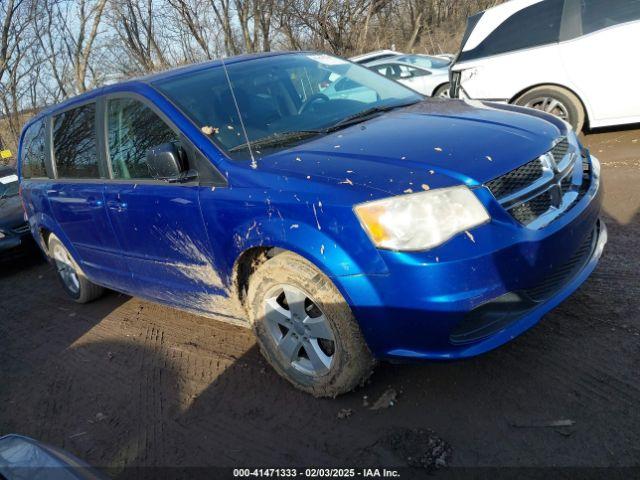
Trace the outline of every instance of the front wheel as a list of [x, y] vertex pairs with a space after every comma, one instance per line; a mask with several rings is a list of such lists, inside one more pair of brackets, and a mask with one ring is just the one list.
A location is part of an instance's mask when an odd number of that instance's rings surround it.
[[319, 397], [333, 397], [351, 390], [366, 380], [371, 373], [374, 362], [357, 323], [347, 303], [332, 282], [314, 266], [298, 255], [285, 251], [268, 260], [257, 269], [250, 279], [246, 305], [263, 355], [278, 373], [298, 388]]
[[575, 94], [563, 88], [552, 86], [545, 86], [531, 89], [514, 101], [515, 104], [543, 111], [554, 115], [568, 122], [578, 134], [583, 129], [585, 121], [585, 112], [581, 102]]
[[57, 275], [65, 291], [72, 299], [78, 303], [86, 303], [98, 298], [103, 294], [104, 290], [103, 288], [89, 281], [82, 273], [70, 253], [56, 235], [50, 234], [48, 241], [48, 252], [53, 262], [57, 272]]

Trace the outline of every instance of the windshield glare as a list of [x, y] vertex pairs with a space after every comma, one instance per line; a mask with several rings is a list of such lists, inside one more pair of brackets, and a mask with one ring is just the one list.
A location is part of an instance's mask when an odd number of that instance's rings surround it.
[[[247, 158], [248, 152], [240, 147], [247, 142], [235, 106], [237, 102], [249, 142], [281, 136], [300, 141], [308, 139], [308, 136], [297, 137], [285, 134], [301, 131], [321, 131], [366, 110], [404, 105], [422, 100], [420, 95], [363, 67], [332, 56], [321, 54], [291, 54], [226, 64], [231, 90], [223, 68], [219, 66], [155, 82], [155, 86], [175, 103], [208, 136], [232, 158]], [[268, 153], [291, 146], [291, 143], [285, 142], [268, 147]]]

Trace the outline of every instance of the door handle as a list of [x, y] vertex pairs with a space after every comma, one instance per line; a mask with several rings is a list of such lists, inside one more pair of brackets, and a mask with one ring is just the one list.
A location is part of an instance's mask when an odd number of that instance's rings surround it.
[[91, 198], [87, 200], [86, 204], [91, 207], [99, 207], [103, 206], [103, 201], [99, 199]]
[[126, 202], [111, 200], [107, 202], [107, 207], [111, 210], [117, 212], [122, 212], [126, 210], [127, 208], [127, 204]]

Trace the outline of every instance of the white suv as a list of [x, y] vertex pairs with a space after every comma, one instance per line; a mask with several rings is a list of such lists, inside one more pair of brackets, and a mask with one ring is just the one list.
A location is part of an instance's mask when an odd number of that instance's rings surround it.
[[507, 102], [543, 110], [555, 114], [568, 122], [579, 132], [587, 122], [591, 128], [640, 122], [640, 90], [634, 84], [640, 76], [640, 55], [637, 51], [640, 41], [640, 0], [512, 0], [470, 17], [458, 56], [451, 70], [452, 96]]

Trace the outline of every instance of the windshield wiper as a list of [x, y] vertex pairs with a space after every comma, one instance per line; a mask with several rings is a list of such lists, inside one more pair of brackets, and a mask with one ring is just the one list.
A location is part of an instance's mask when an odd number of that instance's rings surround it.
[[235, 152], [247, 149], [249, 145], [253, 148], [262, 148], [278, 146], [282, 146], [294, 141], [301, 140], [312, 136], [326, 133], [326, 130], [297, 130], [299, 131], [294, 131], [278, 133], [240, 144], [228, 150], [231, 152]]
[[250, 148], [263, 148], [281, 146], [316, 135], [327, 134], [345, 127], [365, 120], [378, 113], [387, 112], [394, 109], [404, 107], [418, 103], [418, 101], [391, 105], [372, 107], [344, 118], [329, 127], [318, 129], [310, 129], [276, 133], [254, 140], [240, 144], [229, 149], [229, 152], [236, 152]]
[[329, 133], [360, 122], [366, 120], [372, 116], [379, 113], [387, 112], [394, 109], [411, 105], [418, 102], [412, 102], [400, 104], [383, 106], [375, 106], [346, 117], [334, 124], [324, 129], [324, 132]]

